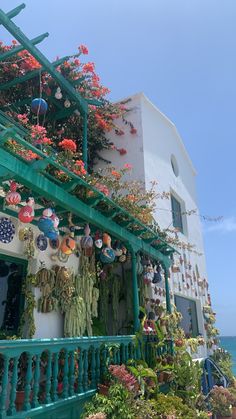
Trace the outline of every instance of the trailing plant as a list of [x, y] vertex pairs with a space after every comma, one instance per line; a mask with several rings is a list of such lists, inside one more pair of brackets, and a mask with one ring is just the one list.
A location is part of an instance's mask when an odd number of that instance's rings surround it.
[[32, 291], [32, 287], [36, 285], [36, 279], [35, 275], [29, 274], [28, 274], [23, 282], [22, 293], [25, 297], [24, 308], [20, 321], [20, 327], [19, 325], [18, 335], [22, 337], [26, 336], [29, 338], [33, 338], [34, 335], [36, 330], [35, 324], [34, 313], [34, 309], [36, 308], [36, 304], [35, 297]]
[[235, 384], [235, 378], [232, 371], [232, 366], [233, 366], [232, 362], [232, 358], [230, 353], [222, 348], [218, 348], [212, 353], [211, 357], [213, 360], [219, 367], [222, 371], [225, 376], [229, 379], [231, 385]]

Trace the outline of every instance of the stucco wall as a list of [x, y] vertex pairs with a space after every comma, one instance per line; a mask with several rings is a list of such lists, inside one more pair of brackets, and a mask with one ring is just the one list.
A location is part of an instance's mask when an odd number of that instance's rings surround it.
[[[125, 162], [132, 164], [131, 179], [137, 179], [145, 182], [147, 188], [152, 180], [156, 180], [158, 184], [158, 190], [172, 193], [182, 203], [182, 210], [188, 210], [197, 209], [196, 174], [194, 167], [174, 124], [164, 115], [141, 93], [131, 97], [127, 105], [131, 111], [127, 114], [127, 118], [137, 130], [137, 134], [131, 134], [129, 126], [125, 126], [120, 122], [121, 128], [125, 131], [125, 135], [120, 137], [113, 132], [107, 135], [113, 141], [116, 147], [127, 149], [127, 154], [121, 157], [117, 151], [105, 152], [106, 158], [111, 161], [114, 166], [121, 168]], [[198, 266], [200, 281], [207, 278], [201, 221], [198, 215], [183, 216], [184, 234], [178, 233], [180, 241], [194, 245], [194, 252], [179, 250], [181, 255], [186, 257], [188, 263], [193, 267]], [[175, 261], [180, 267], [180, 273], [171, 273], [170, 284], [172, 297], [176, 294], [193, 299], [196, 303], [198, 315], [199, 331], [205, 337], [204, 323], [202, 312], [202, 307], [208, 300], [206, 288], [202, 289], [197, 282], [190, 286], [190, 279], [183, 281], [183, 275], [191, 274], [191, 270], [179, 264], [179, 255], [175, 255]], [[172, 228], [171, 200], [158, 200], [155, 217], [162, 230], [168, 227]], [[171, 155], [174, 155], [178, 166], [179, 173], [176, 178], [171, 165]], [[206, 352], [205, 348], [200, 348], [198, 356], [204, 356]]]

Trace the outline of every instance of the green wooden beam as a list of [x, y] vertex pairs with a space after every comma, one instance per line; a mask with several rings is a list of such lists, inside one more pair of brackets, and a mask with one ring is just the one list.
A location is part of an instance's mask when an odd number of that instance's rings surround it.
[[9, 12], [8, 11], [7, 15], [9, 19], [13, 18], [19, 14], [26, 6], [23, 2], [22, 4], [13, 9]]
[[[14, 47], [10, 50], [5, 52], [6, 53], [0, 54], [0, 61], [4, 61], [4, 60], [8, 59], [14, 55], [17, 54], [25, 49], [24, 46], [19, 45], [19, 46]], [[45, 38], [49, 36], [49, 33], [47, 32], [43, 34], [38, 36], [30, 41], [31, 43], [35, 45], [41, 43]]]
[[95, 226], [99, 229], [106, 231], [119, 240], [131, 246], [136, 252], [141, 251], [147, 254], [152, 258], [160, 260], [165, 266], [169, 267], [171, 263], [170, 259], [154, 248], [144, 242], [141, 238], [137, 237], [114, 222], [108, 219], [95, 209], [90, 207], [80, 200], [67, 192], [41, 174], [37, 172], [29, 165], [23, 162], [16, 157], [12, 156], [8, 151], [2, 149], [0, 155], [0, 165], [9, 171], [12, 171], [16, 180], [45, 198], [51, 200], [61, 207], [62, 207]]

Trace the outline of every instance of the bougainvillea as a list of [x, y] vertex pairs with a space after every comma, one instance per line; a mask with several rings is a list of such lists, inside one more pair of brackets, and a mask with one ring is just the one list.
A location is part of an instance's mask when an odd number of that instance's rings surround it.
[[[46, 152], [50, 152], [49, 145], [53, 154], [63, 148], [78, 153], [77, 160], [81, 160], [83, 120], [80, 113], [76, 110], [76, 106], [50, 75], [42, 69], [39, 73], [35, 72], [32, 77], [27, 80], [1, 92], [0, 107], [32, 133], [29, 141], [36, 145], [47, 146]], [[89, 171], [91, 171], [94, 163], [100, 158], [100, 152], [105, 149], [115, 149], [106, 134], [113, 130], [120, 136], [125, 132], [116, 126], [115, 120], [121, 118], [125, 123], [130, 125], [130, 132], [135, 134], [136, 130], [131, 123], [125, 119], [127, 109], [124, 103], [113, 104], [107, 99], [108, 89], [101, 84], [99, 76], [95, 72], [95, 64], [91, 62], [82, 62], [82, 56], [88, 54], [88, 48], [84, 45], [80, 45], [77, 53], [58, 65], [57, 69], [75, 88], [85, 99], [99, 101], [99, 107], [89, 103], [88, 122], [88, 149]], [[26, 75], [35, 70], [40, 70], [41, 66], [28, 51], [24, 50], [0, 63], [0, 77], [3, 84]], [[32, 99], [40, 97], [41, 94], [48, 104], [48, 110], [45, 116], [41, 116], [32, 113], [30, 107]], [[10, 50], [18, 44], [13, 40], [11, 45], [0, 44], [0, 54]], [[120, 153], [124, 154], [121, 148]]]

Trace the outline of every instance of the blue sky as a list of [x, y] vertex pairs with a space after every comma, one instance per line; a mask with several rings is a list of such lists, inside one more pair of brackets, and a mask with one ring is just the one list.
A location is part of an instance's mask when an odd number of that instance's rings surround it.
[[[236, 86], [235, 80], [236, 74], [236, 0], [149, 0], [144, 2], [140, 0], [66, 0], [42, 0], [38, 2], [31, 0], [25, 0], [26, 8], [15, 20], [27, 35], [33, 37], [47, 31], [51, 34], [39, 47], [50, 59], [73, 53], [81, 43], [87, 44], [90, 52], [89, 60], [95, 62], [97, 71], [105, 85], [111, 89], [111, 99], [117, 99], [142, 91], [175, 123], [198, 172], [197, 184], [200, 210], [202, 214], [214, 216], [224, 215], [224, 223], [204, 226], [204, 233], [208, 272], [213, 305], [217, 313], [217, 325], [225, 335], [236, 335], [235, 317], [236, 313], [236, 192], [235, 182], [236, 128], [235, 120]], [[6, 12], [18, 5], [21, 1], [7, 0], [0, 5]], [[1, 37], [5, 40], [9, 39], [0, 26]]]

